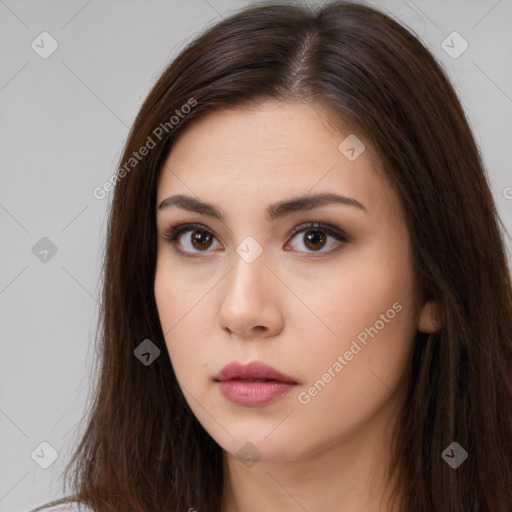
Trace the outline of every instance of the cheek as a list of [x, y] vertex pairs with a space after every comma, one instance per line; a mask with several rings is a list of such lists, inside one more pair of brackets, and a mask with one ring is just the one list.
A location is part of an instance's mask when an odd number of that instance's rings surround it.
[[157, 259], [157, 263], [155, 275], [154, 290], [156, 305], [163, 333], [166, 338], [167, 333], [175, 322], [175, 318], [178, 304], [178, 295], [179, 283], [166, 264], [164, 259], [159, 256]]
[[366, 286], [358, 279], [354, 283], [343, 285], [333, 280], [330, 284], [330, 289], [325, 289], [317, 311], [322, 322], [315, 322], [317, 335], [313, 336], [313, 330], [304, 325], [305, 339], [309, 339], [310, 343], [306, 345], [308, 354], [303, 354], [311, 363], [311, 369], [316, 373], [323, 372], [336, 361], [337, 356], [346, 354], [346, 359], [352, 366], [356, 363], [367, 366], [373, 362], [395, 360], [403, 353], [407, 351], [415, 332], [414, 309], [407, 286], [398, 286], [394, 283], [379, 282], [379, 286]]
[[199, 267], [193, 266], [178, 265], [175, 257], [164, 248], [158, 253], [154, 285], [154, 293], [160, 320], [164, 334], [170, 331], [174, 332], [180, 325], [189, 322], [190, 315], [195, 313], [195, 309], [200, 306], [201, 298], [205, 293], [205, 286], [200, 273]]
[[187, 269], [178, 271], [176, 264], [172, 265], [169, 258], [160, 257], [157, 261], [154, 286], [155, 300], [162, 330], [173, 368], [179, 381], [183, 383], [192, 380], [197, 373], [197, 369], [208, 366], [210, 345], [206, 342], [211, 338], [211, 320], [207, 321], [205, 314], [211, 306], [208, 302], [208, 298], [205, 294], [209, 288], [201, 284], [201, 280], [193, 270]]
[[391, 244], [370, 244], [362, 250], [355, 251], [351, 254], [347, 254], [339, 268], [333, 268], [328, 280], [324, 280], [321, 292], [316, 293], [313, 303], [319, 312], [319, 316], [330, 329], [331, 339], [349, 340], [356, 336], [363, 330], [372, 326], [379, 320], [378, 328], [382, 326], [379, 318], [384, 315], [383, 321], [387, 331], [389, 325], [400, 323], [400, 318], [408, 316], [397, 309], [407, 308], [414, 296], [413, 291], [414, 281], [410, 263], [406, 252], [388, 249]]
[[[177, 272], [172, 272], [170, 267], [162, 257], [157, 264], [154, 289], [156, 303], [161, 326], [167, 348], [178, 380], [180, 380], [179, 375], [181, 368], [188, 366], [183, 334], [187, 327], [186, 305], [182, 299], [190, 295], [181, 293], [184, 283]], [[187, 353], [191, 356], [191, 350]]]
[[302, 395], [296, 399], [308, 410], [307, 416], [312, 420], [311, 429], [320, 418], [327, 431], [339, 428], [340, 423], [348, 430], [357, 428], [383, 405], [386, 401], [401, 385], [404, 374], [408, 367], [410, 353], [415, 332], [415, 311], [411, 293], [412, 277], [408, 265], [400, 261], [390, 266], [384, 258], [381, 263], [372, 265], [370, 260], [360, 259], [361, 272], [339, 273], [324, 290], [322, 319], [332, 332], [320, 337], [301, 354], [301, 359], [308, 361], [308, 381], [301, 389]]
[[[312, 360], [321, 360], [324, 366], [329, 359], [334, 362], [333, 357], [346, 352], [355, 340], [361, 347], [361, 351], [352, 360], [362, 363], [381, 358], [387, 360], [408, 349], [415, 332], [414, 303], [414, 279], [408, 251], [398, 239], [391, 243], [382, 238], [344, 255], [342, 265], [331, 269], [329, 279], [322, 282], [321, 291], [317, 289], [308, 303], [322, 321], [319, 325], [323, 334], [315, 344], [316, 349], [321, 342], [322, 351], [311, 350]], [[321, 370], [317, 367], [316, 372]]]

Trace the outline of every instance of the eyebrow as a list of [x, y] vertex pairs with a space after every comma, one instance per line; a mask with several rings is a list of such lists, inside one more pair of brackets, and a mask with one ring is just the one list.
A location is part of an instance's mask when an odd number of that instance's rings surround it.
[[[271, 221], [282, 218], [295, 212], [310, 210], [331, 204], [341, 204], [356, 207], [368, 213], [366, 209], [360, 202], [355, 199], [331, 193], [322, 193], [313, 195], [296, 197], [269, 205], [266, 210], [266, 216], [267, 220]], [[179, 208], [194, 212], [224, 221], [225, 219], [223, 212], [214, 205], [186, 195], [180, 194], [166, 197], [158, 206], [158, 210], [162, 210], [168, 208]]]

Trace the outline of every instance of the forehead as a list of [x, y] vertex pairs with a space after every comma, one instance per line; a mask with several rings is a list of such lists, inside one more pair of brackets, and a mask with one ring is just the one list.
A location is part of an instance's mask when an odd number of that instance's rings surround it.
[[327, 150], [326, 158], [337, 152], [338, 143], [351, 133], [347, 127], [346, 133], [335, 132], [326, 121], [326, 108], [318, 104], [312, 105], [302, 103], [266, 101], [248, 106], [222, 110], [208, 114], [196, 121], [180, 135], [174, 144], [168, 159], [175, 164], [183, 160], [196, 160], [208, 158], [229, 158], [230, 160], [252, 156], [257, 153], [267, 158], [273, 157], [285, 163], [295, 163], [303, 161], [304, 156], [309, 161], [318, 162], [323, 152]]
[[158, 186], [157, 199], [158, 204], [169, 195], [179, 193], [217, 199], [225, 204], [268, 199], [264, 202], [320, 192], [331, 192], [357, 198], [361, 203], [375, 206], [389, 197], [390, 190], [378, 171], [371, 148], [366, 144], [358, 157], [351, 160], [341, 151], [348, 141], [361, 140], [349, 131], [334, 130], [326, 121], [326, 112], [318, 105], [313, 106], [301, 103], [280, 103], [269, 101], [246, 108], [223, 110], [208, 114], [191, 125], [179, 136], [162, 168]]

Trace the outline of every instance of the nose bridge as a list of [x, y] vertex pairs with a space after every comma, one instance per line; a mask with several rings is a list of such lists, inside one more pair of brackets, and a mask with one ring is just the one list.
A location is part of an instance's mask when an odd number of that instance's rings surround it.
[[268, 251], [264, 251], [263, 247], [254, 237], [248, 236], [239, 243], [235, 250], [233, 265], [233, 269], [230, 278], [230, 289], [239, 299], [246, 298], [246, 295], [251, 296], [260, 293], [260, 289], [266, 280], [265, 274], [269, 270], [265, 267], [268, 263], [267, 259]]
[[273, 278], [272, 274], [267, 268], [269, 255], [257, 241], [251, 237], [246, 237], [235, 249], [233, 256], [233, 264], [223, 289], [220, 307], [220, 323], [234, 331], [243, 332], [257, 325], [265, 325], [271, 319], [265, 317], [272, 308], [268, 285], [268, 280]]
[[254, 237], [247, 236], [236, 246], [232, 256], [232, 265], [223, 288], [218, 313], [217, 324], [223, 329], [233, 334], [246, 338], [275, 336], [282, 328], [284, 320], [279, 306], [275, 301], [275, 297], [270, 293], [275, 275], [266, 267], [270, 264], [271, 252], [263, 248], [264, 241], [260, 244]]

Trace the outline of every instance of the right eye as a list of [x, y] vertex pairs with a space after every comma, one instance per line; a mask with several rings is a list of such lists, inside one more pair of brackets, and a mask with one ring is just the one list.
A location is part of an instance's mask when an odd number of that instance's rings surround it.
[[[195, 257], [188, 254], [189, 253], [211, 252], [207, 250], [212, 244], [215, 237], [211, 231], [201, 224], [182, 224], [172, 227], [164, 233], [164, 239], [168, 241], [175, 246], [184, 245], [188, 246], [184, 249], [177, 247], [177, 250], [183, 253], [188, 257]], [[184, 236], [185, 234], [191, 232], [193, 236]], [[186, 244], [181, 243], [182, 238], [185, 240]]]

